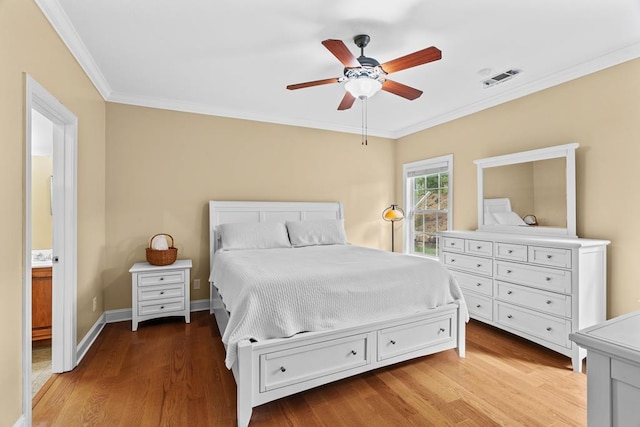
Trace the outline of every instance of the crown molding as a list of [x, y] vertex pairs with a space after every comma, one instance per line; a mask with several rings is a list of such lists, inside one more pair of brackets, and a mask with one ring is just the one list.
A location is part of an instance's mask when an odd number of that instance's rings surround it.
[[640, 41], [630, 45], [597, 57], [577, 65], [503, 92], [497, 95], [432, 118], [394, 132], [392, 137], [398, 139], [441, 124], [499, 105], [570, 81], [640, 57]]
[[[178, 100], [152, 97], [140, 95], [132, 95], [120, 92], [112, 92], [108, 102], [162, 109], [183, 112], [231, 118], [245, 120], [301, 127], [324, 130], [355, 134], [361, 135], [362, 130], [360, 126], [349, 126], [332, 123], [272, 116], [256, 112], [227, 109], [209, 105]], [[394, 139], [393, 132], [386, 131], [373, 128], [368, 128], [368, 135], [371, 136]]]
[[108, 99], [112, 91], [110, 86], [84, 43], [61, 6], [57, 0], [35, 0], [35, 2], [69, 50], [89, 78], [104, 100]]

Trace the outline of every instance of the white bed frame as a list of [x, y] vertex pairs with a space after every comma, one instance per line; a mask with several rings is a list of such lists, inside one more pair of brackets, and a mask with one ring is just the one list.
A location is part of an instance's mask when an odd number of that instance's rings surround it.
[[[232, 369], [237, 385], [237, 426], [247, 426], [251, 418], [252, 408], [271, 401], [321, 385], [368, 371], [414, 358], [455, 348], [460, 358], [465, 356], [465, 315], [464, 301], [413, 314], [334, 330], [300, 334], [290, 338], [274, 339], [259, 342], [243, 341], [238, 344], [237, 360]], [[338, 203], [291, 202], [248, 202], [210, 201], [210, 261], [212, 266], [219, 243], [217, 232], [218, 225], [226, 223], [322, 219], [343, 219], [342, 205]], [[210, 311], [215, 317], [222, 337], [230, 317], [214, 285], [210, 280]]]

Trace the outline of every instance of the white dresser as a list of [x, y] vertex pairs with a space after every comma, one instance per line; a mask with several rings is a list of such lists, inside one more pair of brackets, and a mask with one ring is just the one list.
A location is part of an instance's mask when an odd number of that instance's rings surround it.
[[184, 316], [186, 323], [190, 323], [190, 269], [192, 265], [192, 260], [177, 260], [172, 264], [164, 266], [155, 266], [146, 262], [134, 264], [129, 271], [132, 275], [132, 331], [136, 331], [139, 322], [156, 318], [172, 316]]
[[571, 334], [571, 339], [588, 350], [587, 410], [589, 426], [600, 427], [615, 426], [613, 427], [640, 426], [640, 356], [640, 311], [628, 314]]
[[537, 343], [572, 358], [573, 371], [580, 372], [586, 351], [569, 340], [569, 333], [603, 322], [606, 318], [606, 247], [610, 241], [572, 238], [562, 238], [468, 231], [448, 231], [440, 234], [440, 260], [452, 273], [457, 280], [463, 292], [472, 318], [495, 326]]

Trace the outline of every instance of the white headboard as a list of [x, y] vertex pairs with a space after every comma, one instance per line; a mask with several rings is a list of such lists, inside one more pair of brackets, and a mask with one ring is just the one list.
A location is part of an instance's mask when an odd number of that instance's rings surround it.
[[210, 261], [210, 269], [213, 264], [214, 255], [219, 246], [219, 242], [217, 234], [217, 226], [226, 223], [259, 222], [278, 222], [320, 219], [343, 219], [343, 209], [342, 204], [335, 202], [267, 202], [245, 201], [209, 201]]

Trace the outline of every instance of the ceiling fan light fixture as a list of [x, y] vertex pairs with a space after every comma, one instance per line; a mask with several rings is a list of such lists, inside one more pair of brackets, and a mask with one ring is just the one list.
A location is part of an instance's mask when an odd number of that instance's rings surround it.
[[376, 94], [382, 87], [382, 83], [378, 80], [363, 76], [358, 78], [349, 79], [345, 84], [345, 89], [349, 92], [355, 97], [361, 99], [365, 99], [370, 97]]

